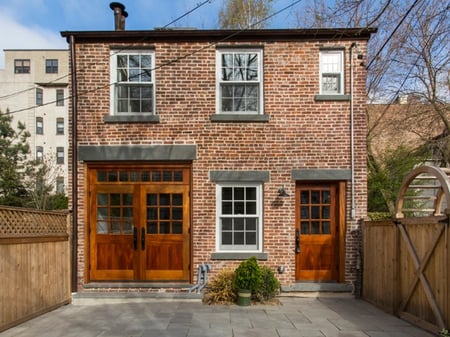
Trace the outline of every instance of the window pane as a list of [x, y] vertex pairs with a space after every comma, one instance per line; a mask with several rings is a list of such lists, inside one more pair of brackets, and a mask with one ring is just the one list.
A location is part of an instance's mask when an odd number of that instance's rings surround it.
[[235, 202], [234, 205], [234, 214], [245, 214], [244, 207], [244, 202]]
[[175, 234], [181, 234], [183, 233], [183, 229], [182, 222], [173, 222], [172, 225], [172, 233]]
[[232, 188], [230, 187], [223, 187], [222, 190], [222, 200], [232, 200]]
[[100, 193], [98, 193], [97, 196], [97, 205], [102, 205], [100, 206], [107, 205], [108, 205], [108, 194]]
[[257, 206], [256, 202], [246, 202], [246, 212], [244, 213], [249, 214], [256, 214]]
[[312, 206], [311, 209], [311, 218], [314, 219], [320, 219], [320, 206]]
[[303, 206], [299, 209], [301, 210], [301, 215], [300, 215], [302, 219], [309, 219], [310, 216], [309, 211], [309, 207], [307, 206]]
[[225, 245], [231, 245], [233, 244], [232, 239], [232, 232], [223, 232], [222, 235], [222, 244]]
[[149, 234], [157, 234], [157, 223], [155, 222], [148, 222], [147, 224], [147, 228], [146, 232]]
[[301, 234], [309, 234], [309, 222], [301, 222]]
[[170, 222], [161, 222], [160, 225], [160, 229], [159, 233], [162, 234], [170, 234]]
[[237, 231], [243, 231], [245, 229], [244, 224], [244, 219], [242, 218], [237, 218], [236, 220], [235, 218], [234, 225], [234, 230]]
[[331, 196], [330, 191], [322, 191], [322, 203], [327, 204], [327, 203], [331, 203]]
[[158, 220], [158, 215], [157, 217], [158, 211], [157, 213], [157, 208], [147, 208], [147, 220]]
[[303, 204], [309, 204], [309, 191], [301, 191], [300, 196], [300, 203]]
[[114, 194], [110, 194], [110, 201], [111, 205], [116, 206], [120, 205], [121, 203], [120, 204], [121, 199], [121, 195], [120, 194], [116, 194], [112, 193]]
[[160, 205], [170, 205], [170, 194], [160, 194]]
[[322, 233], [325, 234], [331, 234], [331, 223], [329, 222], [323, 222], [322, 225]]
[[232, 219], [228, 218], [223, 218], [222, 221], [222, 230], [224, 231], [228, 231], [232, 230]]
[[182, 206], [183, 204], [183, 195], [181, 194], [173, 194], [172, 197], [172, 205], [175, 206]]
[[133, 205], [133, 194], [123, 194], [123, 205]]
[[320, 202], [320, 192], [318, 191], [311, 191], [311, 203], [314, 204], [319, 204]]
[[323, 206], [322, 209], [322, 218], [325, 219], [330, 219], [330, 207], [328, 206]]
[[149, 206], [153, 206], [157, 205], [157, 194], [147, 194], [147, 205]]
[[234, 199], [237, 200], [245, 200], [244, 195], [244, 191], [245, 191], [244, 187], [235, 187], [234, 190]]
[[244, 232], [235, 232], [234, 237], [234, 244], [237, 245], [244, 245], [245, 243], [244, 239], [245, 237]]
[[160, 210], [160, 219], [163, 220], [169, 220], [170, 218], [170, 208], [165, 208], [161, 207]]
[[181, 208], [173, 208], [172, 211], [172, 219], [175, 220], [179, 220], [183, 218], [183, 209]]
[[320, 222], [316, 221], [312, 221], [314, 222], [311, 222], [311, 234], [320, 234]]
[[246, 229], [250, 231], [256, 231], [257, 229], [257, 219], [255, 218], [248, 218], [246, 222]]
[[257, 241], [256, 243], [256, 232], [246, 232], [246, 244], [249, 245], [256, 245]]

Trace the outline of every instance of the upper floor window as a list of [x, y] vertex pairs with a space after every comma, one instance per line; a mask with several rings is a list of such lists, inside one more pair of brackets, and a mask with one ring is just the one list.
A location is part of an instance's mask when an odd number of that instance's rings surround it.
[[26, 73], [30, 73], [30, 60], [28, 59], [18, 59], [14, 60], [14, 72], [17, 74]]
[[41, 146], [37, 146], [36, 149], [36, 161], [41, 162], [43, 161], [43, 147]]
[[262, 185], [249, 183], [241, 184], [229, 183], [231, 184], [217, 184], [217, 229], [218, 251], [251, 251], [255, 252], [262, 250], [262, 196], [261, 198]]
[[64, 106], [64, 90], [62, 89], [57, 89], [56, 92], [56, 106]]
[[45, 68], [45, 72], [48, 73], [58, 73], [58, 60], [56, 59], [46, 59]]
[[217, 106], [217, 112], [224, 114], [263, 114], [262, 94], [263, 84], [262, 79], [263, 75], [262, 66], [262, 51], [257, 49], [247, 50], [230, 50], [225, 49], [217, 51]]
[[321, 50], [320, 53], [320, 93], [323, 95], [337, 95], [344, 94], [344, 50]]
[[65, 189], [64, 178], [63, 176], [58, 176], [56, 179], [56, 192], [59, 193], [64, 193]]
[[57, 147], [56, 150], [56, 160], [57, 164], [64, 164], [64, 147]]
[[42, 135], [43, 133], [43, 118], [41, 117], [36, 117], [36, 134]]
[[154, 94], [155, 90], [154, 67], [154, 54], [147, 51], [135, 51], [127, 53], [120, 53], [116, 54], [112, 57], [111, 68], [111, 74], [113, 86], [112, 89], [112, 113], [117, 115], [136, 114], [154, 114], [155, 109]]
[[64, 135], [64, 118], [57, 118], [56, 121], [56, 134], [59, 135]]
[[43, 89], [39, 88], [36, 88], [36, 105], [38, 106], [43, 105]]

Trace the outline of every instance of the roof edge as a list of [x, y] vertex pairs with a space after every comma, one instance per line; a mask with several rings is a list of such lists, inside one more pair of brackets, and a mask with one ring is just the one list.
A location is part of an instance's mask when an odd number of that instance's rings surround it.
[[296, 40], [319, 39], [369, 39], [371, 34], [377, 33], [377, 28], [371, 27], [365, 28], [330, 28], [308, 29], [274, 29], [240, 30], [225, 29], [211, 30], [175, 29], [137, 30], [113, 31], [64, 31], [60, 32], [61, 36], [68, 38], [72, 36], [79, 40], [94, 40], [125, 39], [127, 40], [132, 39], [167, 40], [185, 41], [194, 40], [210, 40], [233, 41], [257, 39], [260, 40]]

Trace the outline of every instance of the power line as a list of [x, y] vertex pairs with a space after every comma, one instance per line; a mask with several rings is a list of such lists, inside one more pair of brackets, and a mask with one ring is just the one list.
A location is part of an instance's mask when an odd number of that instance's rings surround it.
[[384, 43], [369, 63], [366, 68], [368, 70], [378, 57], [381, 53], [384, 48], [402, 24], [409, 14], [419, 1], [423, 1], [421, 0], [415, 0], [415, 1], [410, 7], [406, 13], [403, 16], [395, 28], [388, 37], [385, 41]]
[[[203, 6], [208, 3], [210, 3], [215, 0], [204, 0], [203, 2], [199, 3], [193, 8], [183, 14], [162, 27], [159, 29], [164, 29], [185, 17]], [[37, 87], [33, 86], [25, 89], [2, 96], [0, 96], [0, 100], [7, 98], [24, 93], [33, 90]], [[122, 51], [131, 48], [137, 44], [141, 43], [147, 39], [147, 37], [143, 37], [142, 39], [132, 44], [126, 46], [119, 50], [114, 53], [110, 54], [107, 58], [109, 58]], [[70, 71], [68, 74], [64, 75], [46, 83], [48, 85], [64, 79], [69, 77], [73, 74]], [[87, 70], [91, 68], [92, 66], [97, 64], [97, 62], [92, 62], [82, 69], [79, 69], [78, 72], [82, 72]], [[49, 104], [54, 103], [53, 101]]]
[[[281, 13], [293, 7], [299, 3], [304, 0], [297, 0], [273, 13], [258, 21], [246, 27], [241, 29], [234, 32], [222, 39], [217, 42], [210, 43], [203, 47], [186, 54], [178, 57], [172, 60], [170, 60], [154, 68], [150, 69], [150, 71], [153, 71], [169, 66], [214, 46], [218, 44], [226, 41], [242, 33], [263, 22], [268, 20]], [[91, 89], [78, 94], [78, 97], [109, 87], [119, 82], [113, 82], [115, 83], [110, 83]], [[52, 104], [56, 102], [56, 100], [42, 105], [37, 106], [37, 105], [31, 107], [20, 109], [14, 111], [10, 111], [9, 114], [17, 113]], [[64, 99], [67, 100], [71, 98], [71, 96]], [[203, 4], [211, 1], [207, 0]], [[117, 54], [117, 52], [109, 56]], [[139, 76], [140, 74], [134, 75]]]

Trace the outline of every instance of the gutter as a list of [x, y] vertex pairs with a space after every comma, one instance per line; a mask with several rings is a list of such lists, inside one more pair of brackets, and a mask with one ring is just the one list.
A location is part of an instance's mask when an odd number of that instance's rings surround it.
[[350, 111], [351, 145], [350, 143], [351, 149], [351, 218], [353, 221], [356, 217], [355, 194], [355, 176], [354, 172], [355, 168], [354, 139], [354, 105], [353, 101], [354, 91], [354, 77], [353, 70], [354, 72], [353, 55], [353, 50], [356, 46], [356, 42], [353, 42], [350, 47]]

